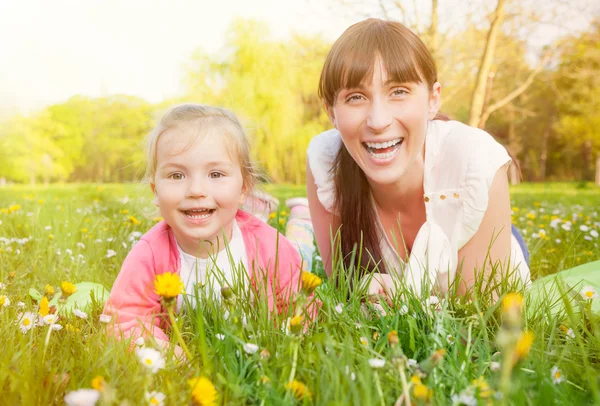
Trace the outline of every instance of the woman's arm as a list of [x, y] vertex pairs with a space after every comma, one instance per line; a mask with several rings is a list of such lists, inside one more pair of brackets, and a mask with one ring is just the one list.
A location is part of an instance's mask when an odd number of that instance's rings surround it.
[[485, 283], [489, 282], [492, 266], [498, 262], [501, 269], [506, 273], [510, 256], [511, 242], [511, 218], [510, 197], [507, 174], [506, 165], [502, 165], [496, 173], [489, 191], [489, 197], [488, 206], [481, 223], [475, 235], [459, 250], [458, 257], [457, 278], [460, 271], [460, 285], [456, 293], [463, 294], [473, 285], [475, 279], [475, 271], [481, 272], [485, 261]]
[[307, 160], [306, 171], [306, 185], [310, 212], [316, 241], [327, 275], [331, 276], [332, 271], [331, 244], [331, 236], [337, 233], [338, 226], [333, 224], [336, 223], [335, 216], [326, 210], [319, 200], [317, 194], [317, 187], [308, 162]]

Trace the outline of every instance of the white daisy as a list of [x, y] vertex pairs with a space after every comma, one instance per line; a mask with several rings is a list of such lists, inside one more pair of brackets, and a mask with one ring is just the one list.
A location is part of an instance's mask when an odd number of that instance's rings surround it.
[[22, 333], [24, 334], [26, 333], [36, 325], [37, 315], [31, 312], [27, 312], [19, 316], [18, 319], [19, 327]]
[[407, 363], [407, 367], [412, 368], [414, 368], [418, 366], [418, 362], [414, 359], [408, 359]]
[[151, 370], [152, 373], [156, 373], [159, 369], [163, 369], [165, 366], [165, 360], [160, 352], [152, 348], [143, 347], [136, 350], [136, 354], [140, 362], [146, 367]]
[[0, 307], [6, 307], [10, 305], [10, 299], [5, 295], [0, 295]]
[[499, 371], [501, 366], [499, 362], [493, 361], [490, 364], [490, 370], [493, 372]]
[[363, 336], [359, 338], [360, 343], [364, 346], [367, 347], [368, 347], [369, 343], [367, 338]]
[[51, 230], [52, 228], [52, 226], [46, 226], [45, 229], [47, 231]]
[[477, 406], [477, 399], [473, 394], [471, 389], [467, 388], [457, 395], [455, 394], [451, 396], [453, 406], [463, 405], [468, 406]]
[[402, 305], [399, 310], [399, 314], [402, 315], [406, 315], [408, 312], [408, 307], [406, 305]]
[[148, 403], [149, 406], [162, 406], [164, 405], [165, 395], [161, 392], [155, 391], [153, 391], [149, 393], [145, 393], [145, 398]]
[[145, 342], [144, 337], [139, 337], [135, 340], [135, 344], [139, 347], [143, 347], [145, 344]]
[[564, 378], [561, 371], [560, 370], [557, 366], [554, 366], [551, 371], [551, 375], [553, 383], [555, 384], [559, 384], [564, 381]]
[[585, 299], [590, 300], [596, 299], [597, 298], [597, 294], [594, 288], [588, 285], [589, 286], [584, 286], [581, 292]]
[[26, 306], [24, 302], [20, 301], [18, 303], [17, 301], [16, 307], [19, 308], [24, 308]]
[[77, 242], [76, 246], [81, 249], [84, 249], [85, 248], [85, 244], [84, 244], [81, 242]]
[[0, 290], [2, 290], [6, 288], [6, 285], [5, 284], [0, 282]]
[[51, 325], [55, 324], [58, 320], [58, 316], [55, 314], [49, 314], [47, 315], [42, 317], [43, 323], [46, 325]]
[[374, 369], [379, 369], [384, 367], [386, 362], [385, 360], [376, 358], [369, 359], [369, 365]]
[[84, 312], [78, 309], [74, 309], [73, 312], [73, 314], [77, 317], [81, 318], [82, 319], [87, 319], [88, 317], [87, 313]]
[[574, 332], [572, 328], [569, 328], [566, 333], [565, 333], [567, 337], [571, 338], [575, 338], [575, 336]]
[[335, 308], [335, 311], [339, 314], [341, 314], [343, 311], [343, 305], [340, 303], [338, 303]]
[[589, 227], [586, 225], [581, 225], [580, 227], [580, 231], [585, 232], [589, 231]]
[[599, 235], [598, 231], [594, 230], [591, 230], [589, 234], [593, 237], [596, 238], [600, 237], [599, 236]]
[[245, 343], [243, 346], [244, 351], [248, 354], [253, 354], [257, 352], [259, 348], [259, 346], [255, 344], [251, 343]]
[[63, 329], [63, 326], [59, 324], [58, 324], [55, 323], [51, 324], [50, 328], [55, 331], [58, 331]]
[[72, 256], [72, 252], [73, 253], [71, 249], [65, 249], [65, 251], [67, 254]]
[[116, 252], [113, 250], [109, 249], [107, 252], [106, 258], [110, 258], [116, 256]]
[[110, 315], [102, 314], [99, 317], [99, 321], [102, 323], [110, 323], [112, 317]]
[[63, 398], [67, 406], [91, 406], [95, 405], [98, 401], [100, 397], [100, 392], [96, 390], [92, 389], [81, 389], [74, 391], [70, 392]]
[[448, 334], [447, 337], [446, 337], [449, 344], [454, 344], [455, 340], [453, 336], [450, 334]]
[[217, 333], [216, 335], [215, 333], [215, 337], [220, 340], [223, 341], [225, 338], [226, 337], [222, 334]]

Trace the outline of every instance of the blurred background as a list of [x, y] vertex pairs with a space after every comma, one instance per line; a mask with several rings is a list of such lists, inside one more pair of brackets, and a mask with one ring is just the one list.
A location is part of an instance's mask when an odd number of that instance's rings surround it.
[[443, 112], [454, 119], [486, 129], [520, 161], [523, 180], [530, 182], [567, 181], [594, 181], [600, 174], [600, 5], [599, 1], [533, 0], [370, 0], [140, 1], [136, 0], [36, 1], [0, 0], [0, 187], [11, 183], [42, 184], [61, 182], [136, 182], [143, 174], [143, 138], [153, 124], [157, 113], [174, 103], [186, 101], [213, 104], [232, 109], [243, 120], [253, 145], [253, 155], [275, 183], [301, 184], [304, 180], [305, 152], [310, 138], [331, 126], [316, 93], [322, 63], [332, 43], [350, 25], [367, 17], [394, 18], [414, 30], [434, 54], [443, 88]]

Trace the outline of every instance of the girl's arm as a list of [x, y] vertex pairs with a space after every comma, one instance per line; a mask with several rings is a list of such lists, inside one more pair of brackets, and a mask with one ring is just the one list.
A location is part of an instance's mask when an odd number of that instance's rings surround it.
[[317, 187], [307, 159], [306, 172], [306, 185], [310, 212], [316, 241], [327, 275], [331, 276], [332, 271], [331, 244], [331, 235], [336, 235], [338, 227], [336, 224], [335, 216], [324, 208], [317, 196]]
[[153, 253], [149, 244], [141, 239], [132, 249], [127, 256], [111, 291], [110, 296], [104, 308], [104, 313], [112, 316], [114, 323], [114, 333], [117, 337], [126, 338], [152, 335], [158, 339], [166, 341], [170, 339], [159, 326], [162, 322], [160, 297], [154, 292], [155, 269]]
[[489, 283], [489, 278], [492, 270], [492, 266], [499, 262], [499, 268], [506, 273], [510, 257], [511, 241], [511, 217], [510, 198], [506, 166], [506, 164], [498, 169], [490, 186], [488, 206], [481, 223], [476, 233], [458, 252], [457, 278], [459, 271], [461, 282], [456, 293], [463, 294], [473, 285], [475, 278], [475, 271], [480, 272], [485, 264], [485, 273], [484, 284]]

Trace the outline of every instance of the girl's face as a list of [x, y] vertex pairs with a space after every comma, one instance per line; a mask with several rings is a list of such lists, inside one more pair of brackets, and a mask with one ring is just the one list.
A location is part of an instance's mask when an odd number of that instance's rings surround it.
[[212, 244], [220, 249], [224, 248], [223, 233], [231, 240], [233, 222], [238, 209], [245, 199], [242, 174], [240, 166], [232, 156], [225, 137], [208, 134], [196, 139], [191, 129], [175, 128], [162, 133], [158, 141], [156, 154], [157, 158], [155, 180], [151, 186], [155, 196], [154, 203], [160, 210], [162, 216], [173, 230], [178, 243], [186, 253], [203, 257], [214, 251], [208, 247]]
[[424, 83], [398, 83], [388, 80], [388, 75], [379, 59], [375, 64], [371, 83], [363, 83], [358, 88], [342, 89], [337, 95], [334, 105], [327, 108], [333, 123], [340, 133], [345, 146], [350, 154], [372, 183], [383, 185], [393, 184], [400, 180], [417, 160], [422, 159], [428, 120], [432, 120], [437, 113], [439, 107], [441, 88], [437, 81], [430, 90]]

